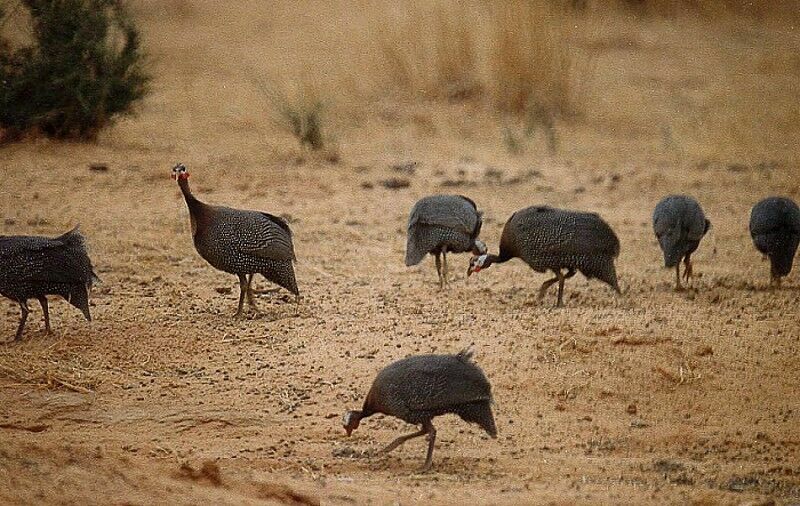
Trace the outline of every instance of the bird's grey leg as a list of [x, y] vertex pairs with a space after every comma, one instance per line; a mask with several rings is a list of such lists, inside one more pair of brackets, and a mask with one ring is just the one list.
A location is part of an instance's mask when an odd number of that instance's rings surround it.
[[559, 280], [560, 269], [557, 276], [542, 283], [538, 293], [538, 300], [542, 300], [546, 292], [549, 287]]
[[439, 285], [440, 291], [443, 287], [443, 280], [441, 266], [441, 262], [440, 253], [438, 252], [436, 253], [435, 254], [435, 262], [439, 279]]
[[427, 428], [423, 425], [423, 428], [419, 431], [409, 434], [401, 436], [397, 438], [387, 446], [380, 451], [383, 453], [388, 453], [395, 449], [404, 443], [408, 440], [425, 435], [429, 432]]
[[684, 277], [688, 284], [689, 283], [691, 278], [692, 278], [693, 272], [692, 266], [690, 258], [690, 255], [687, 254], [684, 260], [685, 267], [684, 272]]
[[432, 457], [435, 443], [436, 435], [436, 429], [429, 420], [427, 423], [423, 425], [423, 430], [427, 430], [428, 436], [429, 445], [428, 445], [426, 461], [421, 470], [423, 472], [427, 472], [431, 469], [432, 465]]
[[52, 331], [50, 324], [49, 311], [47, 297], [43, 296], [38, 298], [43, 311], [46, 330], [46, 333], [51, 333]]
[[252, 282], [255, 275], [256, 274], [252, 273], [247, 276], [247, 289], [246, 293], [247, 301], [248, 305], [257, 311], [257, 309], [253, 292], [252, 287]]
[[678, 291], [682, 291], [683, 287], [681, 283], [680, 267], [680, 263], [679, 261], [676, 265], [676, 285], [675, 290]]
[[244, 301], [247, 291], [248, 287], [246, 275], [242, 274], [238, 274], [239, 279], [240, 283], [240, 295], [239, 299], [237, 312], [235, 313], [234, 317], [238, 317], [242, 315]]
[[442, 270], [443, 284], [446, 288], [448, 285], [448, 269], [446, 257], [446, 250], [443, 250], [442, 255], [442, 264], [443, 262]]
[[29, 309], [26, 301], [19, 302], [21, 312], [21, 316], [17, 331], [15, 335], [14, 340], [18, 340], [21, 338], [24, 326], [27, 319], [29, 313]]
[[560, 268], [556, 273], [559, 285], [558, 288], [558, 294], [556, 307], [563, 307], [563, 288], [564, 290], [565, 277]]

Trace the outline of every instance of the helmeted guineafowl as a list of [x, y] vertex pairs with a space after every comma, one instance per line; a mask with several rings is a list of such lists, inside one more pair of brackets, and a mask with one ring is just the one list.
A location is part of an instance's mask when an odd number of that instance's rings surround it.
[[173, 167], [173, 178], [177, 180], [189, 209], [193, 242], [198, 253], [215, 268], [238, 276], [240, 284], [240, 294], [236, 316], [242, 315], [245, 296], [251, 307], [256, 308], [251, 285], [255, 273], [260, 273], [268, 280], [279, 285], [299, 297], [293, 266], [295, 256], [290, 227], [282, 218], [263, 212], [208, 205], [198, 200], [191, 192], [188, 181], [189, 175], [183, 163]]
[[794, 258], [800, 242], [800, 209], [796, 203], [789, 198], [779, 197], [768, 197], [759, 202], [752, 208], [749, 226], [751, 237], [756, 248], [770, 259], [771, 267], [771, 284], [780, 285], [782, 278], [790, 273], [793, 265]]
[[540, 300], [552, 284], [559, 282], [557, 307], [563, 306], [563, 293], [564, 281], [579, 271], [589, 278], [597, 278], [606, 283], [620, 294], [614, 262], [620, 251], [620, 244], [617, 237], [609, 225], [594, 213], [563, 210], [545, 206], [533, 206], [515, 212], [504, 226], [500, 242], [499, 255], [487, 254], [471, 257], [467, 275], [486, 269], [494, 263], [502, 263], [514, 258], [520, 258], [537, 272], [553, 271], [556, 277], [543, 283], [538, 294]]
[[380, 413], [400, 418], [408, 423], [422, 426], [420, 431], [399, 437], [383, 449], [384, 454], [391, 451], [410, 439], [428, 434], [429, 441], [426, 460], [422, 470], [427, 472], [431, 467], [436, 431], [432, 423], [432, 418], [449, 413], [456, 414], [468, 422], [478, 424], [493, 438], [498, 435], [491, 407], [492, 397], [490, 384], [483, 372], [472, 360], [472, 351], [464, 350], [457, 354], [412, 356], [392, 363], [378, 373], [360, 411], [347, 411], [343, 418], [343, 424], [348, 436], [358, 427], [361, 420], [376, 413]]
[[14, 339], [20, 339], [29, 311], [27, 300], [34, 298], [38, 299], [42, 307], [47, 333], [51, 332], [47, 295], [60, 295], [72, 305], [81, 310], [87, 320], [91, 321], [89, 306], [89, 294], [92, 284], [98, 280], [86, 250], [85, 239], [76, 226], [74, 229], [58, 237], [50, 238], [35, 236], [0, 236], [0, 294], [17, 302], [21, 310], [21, 317]]
[[471, 199], [460, 195], [434, 195], [420, 199], [413, 207], [409, 216], [405, 264], [409, 266], [416, 265], [428, 254], [434, 255], [439, 281], [440, 289], [447, 285], [447, 276], [448, 272], [446, 256], [447, 252], [458, 253], [470, 251], [477, 255], [486, 253], [486, 246], [478, 238], [482, 224], [482, 214]]
[[676, 290], [682, 290], [680, 270], [680, 263], [682, 259], [685, 265], [684, 276], [688, 282], [692, 275], [691, 255], [698, 247], [701, 240], [711, 226], [698, 202], [692, 197], [685, 195], [670, 195], [661, 200], [655, 207], [653, 215], [653, 229], [663, 252], [665, 267], [670, 268], [674, 267], [676, 271]]

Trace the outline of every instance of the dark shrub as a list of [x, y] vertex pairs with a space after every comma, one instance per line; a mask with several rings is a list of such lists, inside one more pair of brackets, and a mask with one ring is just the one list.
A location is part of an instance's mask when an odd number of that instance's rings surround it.
[[[0, 43], [0, 140], [12, 140], [28, 132], [40, 132], [50, 137], [63, 138], [91, 139], [117, 115], [129, 113], [133, 104], [145, 95], [149, 78], [144, 69], [139, 35], [121, 0], [20, 0], [30, 15], [33, 45], [14, 49], [5, 40]], [[9, 21], [0, 12], [0, 23]]]

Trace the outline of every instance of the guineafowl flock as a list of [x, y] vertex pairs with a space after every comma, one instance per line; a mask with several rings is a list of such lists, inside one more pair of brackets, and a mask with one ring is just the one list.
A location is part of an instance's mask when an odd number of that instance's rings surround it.
[[[518, 257], [536, 272], [552, 271], [554, 277], [543, 282], [538, 292], [540, 300], [551, 286], [558, 283], [556, 306], [563, 306], [564, 282], [578, 272], [606, 283], [617, 293], [621, 293], [614, 262], [620, 252], [620, 242], [609, 224], [596, 214], [541, 206], [528, 207], [513, 213], [503, 227], [498, 254], [492, 254], [479, 238], [483, 221], [475, 201], [460, 195], [434, 195], [421, 199], [412, 207], [408, 221], [405, 265], [418, 265], [427, 254], [434, 255], [440, 290], [448, 287], [447, 253], [471, 252], [467, 276]], [[455, 354], [410, 356], [387, 366], [377, 374], [361, 409], [345, 412], [342, 425], [349, 436], [363, 419], [379, 412], [422, 427], [419, 431], [397, 438], [383, 450], [387, 453], [414, 437], [428, 435], [428, 448], [423, 470], [430, 470], [437, 432], [431, 420], [449, 412], [484, 429], [492, 438], [497, 436], [490, 383], [480, 368], [473, 362], [470, 349]], [[193, 243], [200, 256], [216, 269], [238, 276], [240, 288], [236, 317], [243, 313], [245, 302], [255, 310], [252, 282], [257, 273], [300, 298], [293, 265], [296, 259], [291, 228], [285, 220], [272, 214], [205, 204], [195, 197], [188, 186], [189, 173], [183, 164], [177, 164], [171, 171], [188, 205]], [[60, 295], [90, 319], [89, 293], [97, 278], [87, 252], [84, 236], [76, 228], [56, 238], [28, 236], [0, 236], [0, 294], [20, 304], [21, 316], [13, 341], [21, 338], [29, 311], [27, 300], [38, 299], [43, 309], [46, 331], [50, 331], [47, 295]], [[676, 289], [683, 289], [681, 278], [690, 283], [693, 273], [691, 258], [711, 225], [699, 203], [688, 195], [670, 195], [655, 205], [652, 223], [667, 268], [676, 268]], [[778, 285], [790, 272], [800, 239], [800, 209], [791, 199], [771, 196], [754, 205], [748, 226], [755, 248], [771, 260], [771, 284]], [[680, 262], [685, 266], [681, 277]]]

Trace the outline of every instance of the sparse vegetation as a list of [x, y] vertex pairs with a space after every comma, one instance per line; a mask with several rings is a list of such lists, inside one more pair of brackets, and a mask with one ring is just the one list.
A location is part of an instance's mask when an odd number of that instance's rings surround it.
[[[30, 132], [37, 132], [56, 138], [92, 139], [118, 115], [130, 113], [132, 106], [146, 95], [149, 78], [144, 69], [139, 33], [120, 0], [20, 0], [16, 10], [23, 6], [29, 15], [30, 41], [15, 45], [4, 39], [0, 43], [0, 126], [3, 141], [12, 140]], [[10, 10], [0, 11], [0, 23], [7, 23]]]
[[274, 112], [276, 121], [279, 126], [297, 139], [302, 147], [306, 147], [314, 151], [322, 150], [326, 146], [326, 141], [323, 124], [324, 118], [324, 104], [315, 91], [309, 87], [305, 87], [300, 91], [291, 96], [274, 86], [262, 86], [262, 89], [267, 97]]
[[[552, 2], [516, 0], [487, 5], [472, 5], [455, 2], [438, 2], [431, 6], [415, 6], [397, 20], [383, 20], [376, 31], [389, 86], [430, 99], [463, 100], [483, 98], [499, 111], [524, 116], [545, 111], [553, 118], [576, 110], [578, 102], [574, 92], [576, 75], [574, 65], [576, 61], [566, 32], [568, 12], [565, 7], [555, 7]], [[393, 32], [385, 26], [397, 27]]]

